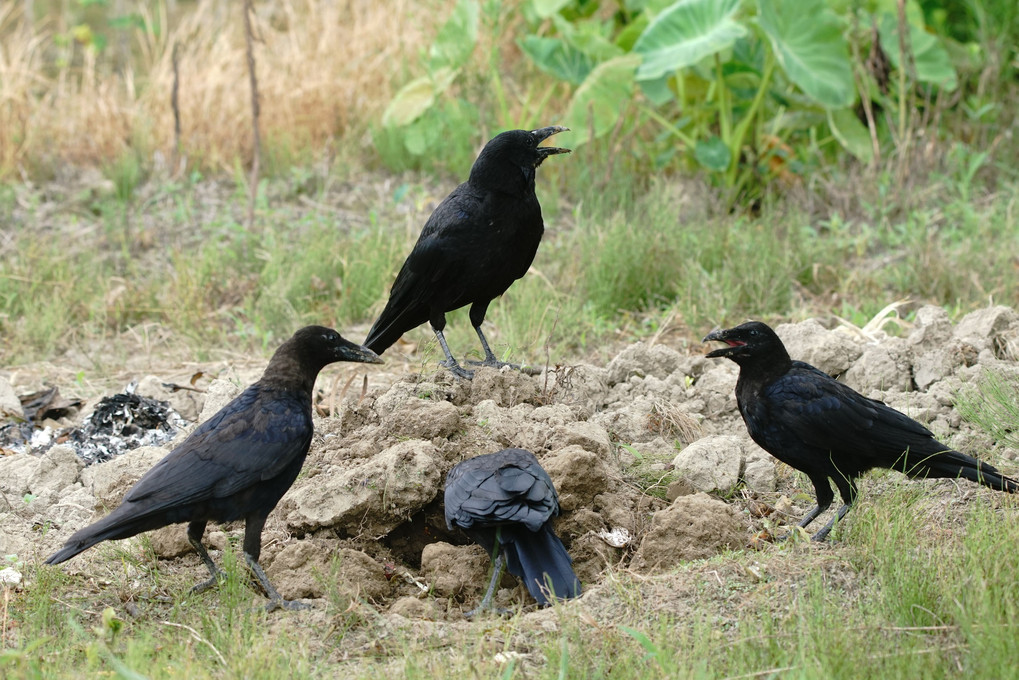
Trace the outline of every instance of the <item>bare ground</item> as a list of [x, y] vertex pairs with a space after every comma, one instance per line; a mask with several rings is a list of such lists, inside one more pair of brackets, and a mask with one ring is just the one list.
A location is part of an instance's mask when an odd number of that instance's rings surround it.
[[[678, 618], [705, 617], [725, 633], [746, 607], [773, 609], [777, 618], [788, 614], [789, 596], [814, 572], [851, 599], [859, 588], [852, 547], [839, 543], [817, 545], [795, 540], [778, 546], [766, 539], [809, 508], [812, 488], [803, 476], [776, 462], [750, 441], [734, 407], [735, 365], [644, 343], [624, 347], [607, 366], [552, 366], [537, 376], [482, 368], [473, 382], [459, 381], [444, 371], [416, 371], [406, 356], [381, 367], [331, 367], [318, 379], [316, 435], [304, 471], [269, 519], [263, 537], [263, 566], [284, 597], [305, 599], [314, 609], [280, 617], [301, 617], [316, 634], [312, 644], [329, 645], [330, 630], [356, 620], [333, 653], [337, 661], [398, 656], [406, 638], [424, 641], [440, 655], [467, 631], [484, 632], [492, 623], [463, 621], [462, 613], [476, 604], [487, 581], [488, 557], [461, 534], [445, 529], [441, 503], [443, 476], [459, 460], [509, 446], [528, 448], [540, 458], [560, 492], [563, 513], [557, 525], [585, 589], [581, 599], [538, 611], [524, 589], [507, 575], [495, 603], [524, 610], [522, 629], [554, 630], [564, 611], [594, 627], [624, 623], [641, 610], [665, 611]], [[960, 418], [954, 407], [956, 393], [988, 367], [1015, 373], [1019, 315], [1003, 306], [977, 310], [953, 325], [941, 308], [924, 307], [903, 336], [808, 321], [778, 328], [792, 355], [839, 376], [855, 388], [921, 419], [944, 441], [1015, 474], [1019, 452], [996, 444]], [[72, 533], [114, 507], [128, 487], [170, 448], [147, 447], [100, 465], [84, 467], [69, 446], [59, 445], [42, 452], [14, 453], [0, 457], [0, 554], [21, 565], [40, 563]], [[133, 617], [158, 617], [207, 573], [186, 542], [182, 525], [93, 549], [60, 566], [74, 577], [64, 605], [96, 613], [109, 604]], [[151, 395], [168, 400], [189, 420], [206, 417], [257, 376], [263, 366], [228, 353], [204, 363], [151, 362], [153, 356], [139, 351], [106, 385], [82, 384], [74, 372], [46, 363], [0, 373], [18, 395], [48, 383], [88, 401], [72, 421], [80, 421], [100, 397], [138, 380]], [[1000, 495], [972, 485], [942, 480], [926, 482], [931, 532], [948, 531], [966, 503], [1001, 503]], [[215, 560], [242, 533], [240, 525], [210, 528], [207, 538]], [[492, 649], [516, 649], [525, 664], [542, 662], [524, 639], [508, 642], [495, 630]], [[900, 477], [889, 472], [865, 479], [861, 504]], [[163, 383], [186, 385], [199, 373], [198, 391], [167, 391]]]

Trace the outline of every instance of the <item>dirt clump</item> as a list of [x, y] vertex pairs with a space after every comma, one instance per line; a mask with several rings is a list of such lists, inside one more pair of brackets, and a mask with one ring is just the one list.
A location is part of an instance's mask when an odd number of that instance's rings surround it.
[[726, 549], [742, 548], [746, 542], [746, 528], [729, 504], [703, 493], [679, 497], [666, 509], [655, 513], [650, 529], [644, 537], [633, 559], [632, 567], [639, 571], [649, 571], [676, 565], [682, 562], [710, 557]]
[[[806, 506], [813, 490], [805, 480], [756, 446], [747, 434], [733, 396], [738, 370], [734, 363], [685, 355], [661, 344], [634, 343], [604, 365], [549, 366], [541, 375], [480, 367], [473, 381], [458, 380], [443, 369], [430, 373], [372, 374], [366, 390], [344, 390], [334, 399], [323, 384], [316, 399], [316, 434], [302, 473], [271, 516], [265, 530], [263, 565], [284, 598], [357, 600], [357, 606], [384, 612], [400, 627], [450, 625], [486, 588], [492, 561], [485, 551], [445, 526], [442, 502], [445, 475], [459, 461], [510, 446], [531, 449], [554, 481], [562, 509], [554, 527], [570, 553], [585, 592], [576, 606], [608, 607], [615, 577], [627, 570], [642, 579], [746, 545], [766, 522], [778, 522], [783, 496]], [[960, 389], [988, 368], [1016, 372], [1015, 348], [1019, 346], [1019, 315], [1005, 307], [976, 310], [955, 326], [940, 307], [921, 307], [911, 323], [899, 320], [904, 336], [813, 320], [777, 327], [793, 358], [810, 361], [872, 398], [880, 399], [926, 424], [944, 441], [1013, 473], [1017, 454], [962, 420], [954, 405]], [[133, 483], [171, 449], [169, 445], [137, 449], [103, 464], [84, 466], [70, 447], [55, 445], [45, 454], [0, 455], [0, 486], [9, 507], [0, 502], [0, 549], [4, 554], [43, 559], [75, 531], [114, 508]], [[179, 563], [204, 580], [206, 571], [187, 543], [184, 525], [151, 532], [146, 542], [161, 559], [184, 555]], [[205, 419], [238, 393], [237, 380], [217, 379], [179, 408]], [[496, 600], [502, 607], [534, 604], [514, 577], [505, 576]], [[241, 536], [238, 526], [210, 527], [205, 539], [214, 555]], [[83, 574], [104, 564], [107, 554], [94, 549], [67, 568]], [[145, 391], [165, 400], [167, 391], [158, 375], [144, 379]]]
[[487, 582], [491, 561], [484, 549], [477, 545], [455, 546], [445, 542], [436, 542], [425, 546], [421, 556], [421, 568], [424, 579], [432, 590], [438, 597], [455, 599], [459, 601], [482, 593]]
[[351, 548], [341, 547], [338, 541], [315, 538], [291, 542], [275, 555], [266, 570], [266, 575], [285, 599], [320, 598], [330, 593], [353, 600], [362, 599], [372, 602], [382, 603], [392, 594], [393, 586], [386, 574], [384, 566], [365, 553]]

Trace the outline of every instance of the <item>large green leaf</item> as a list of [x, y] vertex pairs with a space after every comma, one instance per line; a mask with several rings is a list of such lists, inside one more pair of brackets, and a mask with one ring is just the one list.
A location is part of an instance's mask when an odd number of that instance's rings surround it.
[[573, 95], [566, 117], [565, 124], [575, 132], [575, 147], [608, 133], [616, 124], [625, 107], [630, 103], [634, 85], [634, 74], [640, 62], [640, 57], [630, 54], [617, 57], [598, 65]]
[[[955, 89], [958, 84], [956, 71], [949, 55], [936, 36], [910, 23], [909, 40], [913, 56], [917, 81], [938, 85], [950, 91]], [[901, 55], [898, 19], [894, 16], [887, 14], [882, 17], [879, 30], [882, 46], [894, 67], [901, 68]]]
[[450, 17], [441, 28], [429, 50], [428, 65], [429, 72], [444, 68], [456, 69], [464, 65], [472, 53], [477, 43], [479, 16], [479, 6], [477, 0], [459, 0]]
[[833, 110], [827, 110], [827, 116], [829, 127], [841, 146], [859, 160], [865, 163], [871, 163], [874, 152], [872, 140], [868, 128], [860, 122], [853, 110], [848, 108]]
[[566, 42], [581, 52], [587, 55], [597, 62], [602, 62], [623, 54], [625, 50], [613, 42], [608, 34], [607, 27], [600, 22], [570, 22], [559, 14], [552, 18], [554, 24], [562, 37]]
[[716, 172], [722, 172], [728, 169], [732, 161], [732, 153], [725, 143], [718, 136], [713, 136], [696, 142], [694, 150], [694, 155], [696, 159], [703, 167]]
[[735, 40], [746, 34], [746, 28], [735, 21], [733, 17], [740, 4], [740, 0], [678, 0], [659, 14], [641, 35], [632, 50], [643, 57], [643, 62], [637, 71], [637, 80], [652, 80], [670, 74], [730, 47]]
[[428, 110], [434, 103], [437, 97], [449, 87], [456, 75], [456, 71], [448, 68], [443, 68], [429, 76], [423, 76], [412, 81], [399, 90], [385, 110], [382, 117], [382, 126], [389, 128], [407, 126], [416, 120]]
[[779, 63], [790, 80], [813, 100], [827, 108], [835, 109], [849, 106], [855, 98], [855, 87], [847, 44], [842, 34], [840, 19], [826, 7], [825, 0], [759, 0], [759, 24], [770, 40]]
[[559, 79], [578, 85], [582, 83], [594, 66], [594, 60], [582, 52], [558, 38], [549, 38], [530, 35], [517, 42], [521, 49], [542, 70]]
[[569, 4], [570, 0], [532, 0], [531, 4], [535, 12], [539, 17], [544, 19], [552, 16], [559, 12], [564, 7]]

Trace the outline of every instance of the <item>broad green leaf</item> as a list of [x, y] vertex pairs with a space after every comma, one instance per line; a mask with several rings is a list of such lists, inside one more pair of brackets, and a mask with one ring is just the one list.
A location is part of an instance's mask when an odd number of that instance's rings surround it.
[[[827, 0], [828, 7], [839, 16], [850, 16], [850, 12], [857, 11], [862, 12], [862, 16], [879, 16], [886, 13], [897, 15], [899, 0]], [[924, 11], [917, 0], [905, 0], [905, 13], [907, 21], [917, 26], [924, 26]]]
[[873, 159], [873, 147], [870, 133], [866, 126], [861, 123], [851, 108], [835, 109], [826, 110], [829, 127], [841, 146], [856, 158], [865, 163], [870, 163]]
[[727, 145], [718, 136], [713, 136], [703, 140], [698, 140], [695, 145], [694, 151], [694, 155], [697, 161], [704, 167], [712, 171], [719, 172], [727, 170], [732, 160], [732, 155]]
[[606, 33], [606, 28], [599, 22], [588, 22], [572, 23], [560, 15], [555, 15], [553, 21], [561, 37], [570, 45], [598, 62], [602, 62], [623, 54], [624, 50], [615, 44]]
[[639, 56], [630, 54], [621, 56], [598, 65], [574, 94], [567, 113], [565, 124], [576, 133], [575, 147], [606, 134], [615, 126], [624, 109], [630, 102], [634, 85], [634, 73], [640, 62]]
[[433, 72], [443, 68], [458, 68], [464, 65], [472, 53], [477, 43], [479, 16], [479, 6], [477, 0], [459, 0], [450, 17], [440, 29], [429, 51], [428, 66], [429, 71]]
[[637, 71], [637, 80], [652, 80], [696, 63], [700, 60], [730, 47], [735, 40], [746, 34], [746, 28], [733, 19], [741, 0], [679, 0], [658, 15], [641, 35], [632, 50], [643, 57], [643, 62]]
[[387, 128], [402, 127], [408, 125], [416, 120], [434, 104], [437, 96], [442, 94], [450, 85], [455, 77], [456, 71], [447, 68], [441, 69], [430, 76], [423, 76], [412, 81], [399, 90], [387, 107], [382, 116], [382, 125]]
[[669, 76], [662, 76], [661, 78], [650, 80], [639, 81], [642, 93], [647, 97], [650, 102], [656, 106], [661, 106], [675, 98], [673, 91], [669, 88]]
[[548, 38], [530, 35], [517, 42], [522, 51], [529, 56], [538, 68], [561, 80], [577, 85], [581, 84], [594, 67], [594, 61], [589, 57], [572, 46], [557, 38]]
[[550, 17], [557, 13], [571, 1], [569, 0], [532, 0], [531, 4], [536, 14], [543, 19]]
[[641, 13], [639, 16], [623, 28], [617, 35], [615, 39], [615, 43], [618, 47], [627, 52], [632, 51], [633, 47], [641, 34], [646, 28], [650, 21], [646, 13]]
[[[917, 81], [933, 84], [951, 91], [958, 86], [957, 75], [951, 59], [937, 37], [921, 28], [910, 24], [909, 41], [913, 56]], [[901, 55], [898, 20], [895, 16], [886, 14], [882, 18], [879, 30], [882, 46], [894, 67], [901, 68]]]
[[855, 98], [855, 84], [850, 63], [848, 46], [843, 36], [840, 19], [826, 8], [825, 0], [759, 0], [760, 15], [757, 21], [769, 38], [778, 61], [790, 80], [814, 101], [827, 108], [835, 109], [849, 106]]

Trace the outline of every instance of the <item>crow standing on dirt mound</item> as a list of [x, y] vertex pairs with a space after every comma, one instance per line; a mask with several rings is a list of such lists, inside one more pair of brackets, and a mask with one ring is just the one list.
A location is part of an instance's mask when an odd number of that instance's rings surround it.
[[228, 522], [245, 519], [244, 557], [270, 600], [269, 610], [277, 608], [298, 609], [308, 605], [283, 599], [271, 584], [258, 563], [261, 547], [261, 532], [268, 515], [298, 476], [313, 438], [312, 395], [315, 379], [325, 365], [339, 361], [382, 363], [376, 354], [341, 337], [335, 330], [319, 326], [309, 326], [300, 330], [276, 350], [261, 378], [194, 431], [183, 443], [156, 464], [127, 492], [121, 505], [105, 518], [73, 534], [62, 549], [47, 559], [46, 564], [60, 564], [101, 541], [124, 538], [179, 522], [188, 522], [187, 537], [210, 571], [210, 579], [193, 587], [195, 593], [212, 586], [221, 575], [201, 541], [208, 521]]
[[804, 528], [831, 505], [834, 497], [828, 478], [834, 481], [844, 502], [834, 518], [812, 537], [814, 541], [823, 541], [834, 525], [846, 515], [857, 496], [856, 477], [873, 468], [890, 468], [904, 473], [911, 478], [965, 478], [1000, 491], [1019, 493], [1019, 482], [1003, 475], [992, 466], [940, 444], [926, 427], [881, 402], [867, 398], [807, 363], [791, 360], [781, 340], [770, 327], [760, 322], [748, 322], [731, 329], [712, 331], [703, 341], [720, 341], [729, 345], [706, 354], [708, 358], [725, 357], [739, 364], [740, 372], [736, 387], [737, 403], [752, 439], [779, 460], [808, 475], [815, 488], [817, 504], [798, 524]]
[[470, 617], [489, 608], [504, 567], [522, 580], [533, 597], [542, 605], [548, 605], [551, 597], [567, 599], [579, 596], [582, 591], [572, 567], [572, 560], [551, 527], [551, 519], [559, 514], [558, 497], [550, 477], [531, 452], [520, 449], [506, 449], [468, 459], [456, 465], [447, 475], [444, 494], [445, 516], [448, 528], [459, 527], [494, 558], [493, 574], [488, 589], [479, 606], [464, 615]]
[[496, 359], [481, 329], [490, 302], [504, 293], [514, 281], [524, 276], [533, 260], [543, 233], [541, 209], [535, 193], [535, 169], [550, 155], [569, 153], [568, 149], [538, 146], [542, 141], [568, 128], [553, 126], [532, 131], [518, 130], [503, 132], [488, 142], [473, 165], [468, 181], [460, 185], [439, 204], [426, 223], [415, 246], [400, 270], [384, 310], [369, 332], [365, 346], [380, 354], [396, 342], [402, 334], [429, 321], [445, 355], [444, 365], [459, 377], [471, 379], [474, 372], [462, 368], [451, 354], [444, 337], [445, 313], [470, 304], [470, 319], [485, 352], [485, 360], [471, 364], [496, 367], [507, 365]]

